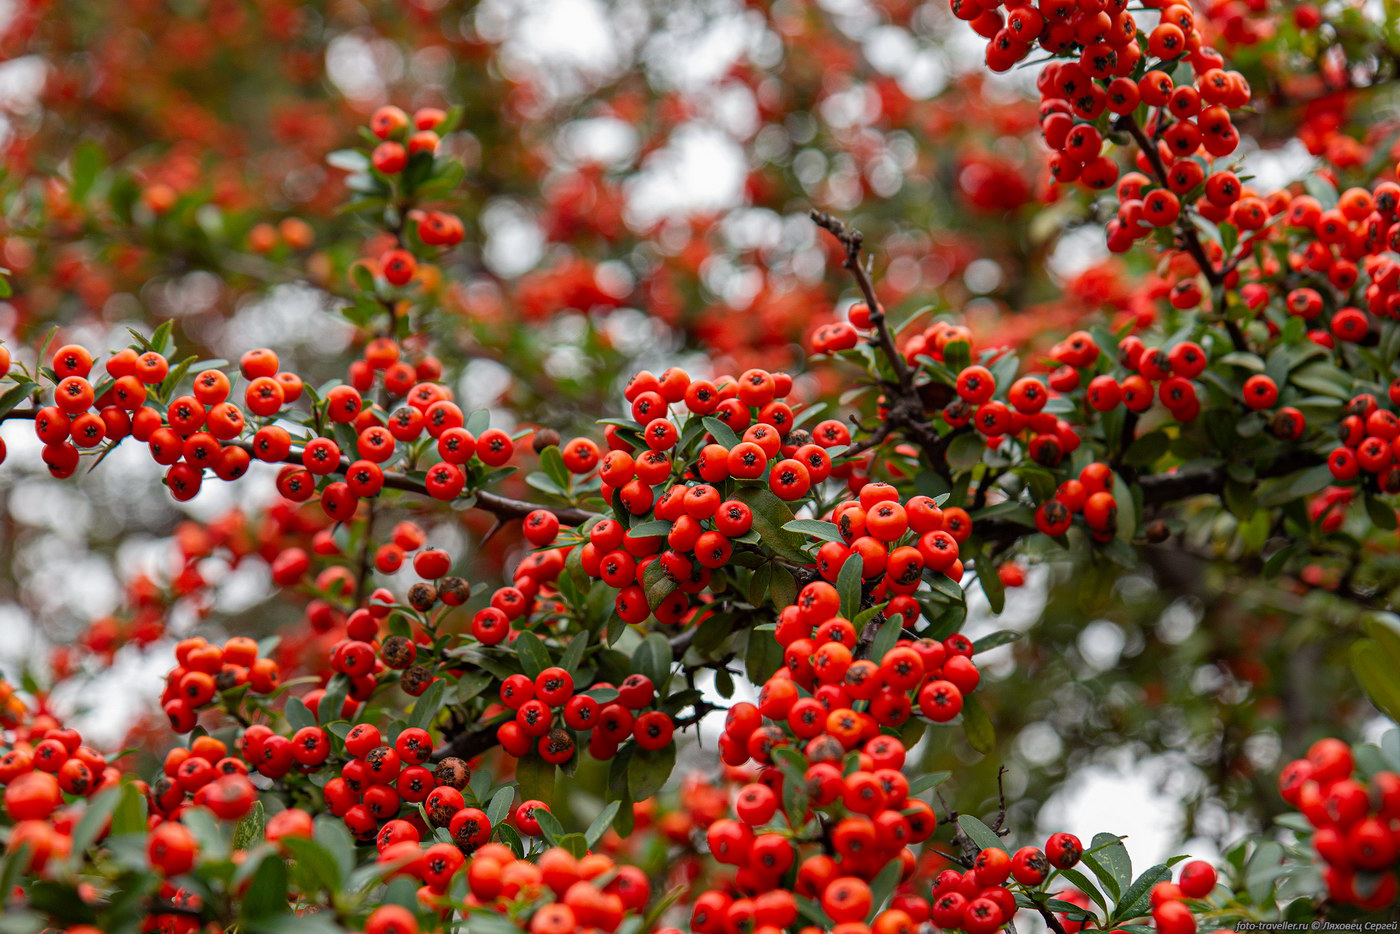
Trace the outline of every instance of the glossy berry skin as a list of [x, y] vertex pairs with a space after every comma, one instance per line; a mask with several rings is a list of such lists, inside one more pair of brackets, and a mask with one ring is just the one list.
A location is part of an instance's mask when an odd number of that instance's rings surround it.
[[1047, 841], [1045, 848], [1046, 857], [1053, 866], [1060, 869], [1068, 869], [1078, 864], [1084, 849], [1078, 838], [1071, 834], [1060, 832], [1051, 836]]

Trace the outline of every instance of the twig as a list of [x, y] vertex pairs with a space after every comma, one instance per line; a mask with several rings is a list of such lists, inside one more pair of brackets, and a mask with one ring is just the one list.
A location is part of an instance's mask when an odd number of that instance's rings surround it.
[[[1177, 221], [1177, 236], [1213, 289], [1221, 285], [1224, 279], [1224, 273], [1214, 265], [1207, 255], [1194, 225], [1190, 220], [1187, 207], [1183, 207]], [[1125, 114], [1116, 121], [1115, 128], [1128, 132], [1143, 152], [1159, 184], [1165, 188], [1169, 188], [1167, 169], [1155, 144], [1146, 135], [1133, 114]], [[1247, 350], [1247, 342], [1237, 324], [1228, 317], [1223, 307], [1216, 309], [1228, 332], [1235, 350]]]
[[860, 231], [849, 228], [841, 221], [830, 214], [813, 210], [810, 215], [814, 223], [831, 233], [843, 246], [846, 252], [843, 266], [852, 273], [865, 299], [870, 315], [870, 322], [876, 329], [881, 347], [888, 358], [897, 379], [900, 390], [906, 393], [912, 388], [912, 376], [902, 356], [898, 353], [883, 310], [876, 297], [872, 283], [860, 260], [860, 253], [863, 243], [863, 235]]

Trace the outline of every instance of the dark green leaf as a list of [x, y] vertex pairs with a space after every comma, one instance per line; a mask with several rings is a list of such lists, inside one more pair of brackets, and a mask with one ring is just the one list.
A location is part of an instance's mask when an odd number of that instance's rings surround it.
[[652, 632], [645, 637], [635, 651], [632, 659], [637, 671], [647, 676], [659, 692], [662, 690], [670, 676], [672, 659], [672, 652], [668, 641], [665, 636], [657, 632]]
[[839, 543], [844, 541], [837, 526], [833, 523], [821, 520], [805, 519], [795, 519], [782, 526], [785, 530], [812, 537], [818, 538], [828, 542], [835, 542]]
[[407, 719], [409, 727], [425, 729], [430, 725], [442, 707], [443, 699], [446, 688], [446, 680], [439, 678], [433, 682], [415, 702], [412, 710]]
[[517, 761], [516, 766], [516, 777], [522, 798], [526, 800], [540, 800], [547, 804], [552, 804], [555, 792], [556, 766], [543, 760], [540, 756], [531, 754]]
[[974, 655], [1011, 643], [1021, 638], [1022, 633], [1011, 630], [1000, 630], [973, 641], [973, 651]]
[[962, 714], [964, 730], [969, 743], [973, 749], [985, 755], [991, 753], [995, 747], [995, 731], [990, 719], [978, 700], [970, 695], [964, 698]]
[[614, 820], [621, 805], [621, 801], [613, 801], [608, 803], [590, 825], [585, 834], [587, 845], [591, 848], [600, 840]]
[[836, 587], [840, 601], [840, 614], [848, 619], [852, 619], [860, 612], [863, 595], [862, 578], [863, 558], [857, 553], [852, 553], [843, 564], [838, 575]]
[[736, 433], [726, 424], [717, 418], [711, 417], [704, 417], [702, 421], [706, 429], [718, 444], [731, 449], [739, 444], [740, 440]]
[[531, 632], [521, 632], [513, 643], [521, 662], [524, 673], [532, 679], [538, 676], [546, 667], [550, 667], [551, 661], [548, 653], [543, 643], [538, 636]]
[[627, 774], [627, 786], [630, 799], [634, 801], [644, 801], [656, 794], [669, 778], [675, 765], [676, 751], [674, 743], [659, 750], [647, 750], [639, 748], [634, 752]]
[[962, 832], [979, 850], [988, 849], [1000, 849], [1006, 852], [1007, 848], [998, 837], [990, 828], [977, 818], [971, 815], [962, 814], [958, 817], [957, 822]]
[[274, 853], [269, 853], [263, 859], [253, 876], [250, 884], [240, 903], [240, 917], [246, 921], [254, 921], [289, 912], [288, 891], [288, 869], [281, 857]]

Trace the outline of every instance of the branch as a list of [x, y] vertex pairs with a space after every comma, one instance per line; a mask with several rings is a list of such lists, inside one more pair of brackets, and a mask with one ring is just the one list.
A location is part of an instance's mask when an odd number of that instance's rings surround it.
[[1060, 921], [1053, 912], [1039, 902], [1040, 901], [1032, 895], [1028, 894], [1027, 897], [1031, 902], [1041, 916], [1048, 928], [1055, 934], [1068, 934]]
[[438, 762], [450, 757], [456, 757], [469, 761], [498, 745], [497, 730], [500, 724], [496, 723], [472, 731], [452, 736], [445, 746], [435, 749], [430, 761]]
[[[1189, 208], [1183, 205], [1177, 224], [1177, 235], [1185, 249], [1192, 257], [1212, 288], [1220, 286], [1224, 281], [1225, 273], [1214, 265], [1207, 256], [1196, 229], [1189, 219]], [[1146, 135], [1133, 114], [1125, 114], [1116, 121], [1115, 128], [1128, 132], [1145, 155], [1159, 184], [1169, 189], [1167, 169], [1156, 146]], [[1247, 350], [1247, 343], [1237, 324], [1228, 318], [1223, 307], [1218, 310], [1235, 350]]]
[[860, 260], [860, 253], [863, 243], [863, 233], [847, 227], [843, 222], [829, 214], [813, 210], [810, 215], [814, 223], [831, 233], [845, 248], [846, 254], [843, 266], [852, 273], [864, 297], [870, 313], [871, 324], [876, 328], [880, 345], [890, 362], [902, 393], [909, 393], [913, 384], [912, 376], [903, 357], [898, 353], [881, 305], [876, 297], [872, 283]]
[[831, 233], [845, 248], [844, 267], [852, 273], [870, 311], [870, 320], [877, 333], [877, 344], [886, 357], [896, 377], [896, 384], [885, 384], [890, 391], [889, 409], [883, 422], [868, 439], [855, 445], [850, 453], [860, 454], [882, 443], [897, 430], [903, 429], [910, 439], [920, 447], [932, 468], [942, 476], [949, 476], [945, 458], [946, 443], [928, 421], [926, 415], [929, 410], [941, 408], [954, 398], [952, 389], [940, 383], [927, 383], [916, 387], [914, 374], [899, 351], [867, 271], [860, 261], [860, 252], [863, 246], [863, 235], [829, 214], [813, 210], [810, 215], [814, 223]]
[[[493, 514], [501, 520], [522, 519], [531, 512], [541, 509], [552, 512], [564, 526], [579, 526], [598, 514], [580, 508], [551, 506], [512, 498], [484, 491], [474, 493], [475, 502], [474, 507]], [[430, 495], [424, 484], [402, 474], [384, 472], [384, 487], [425, 496]], [[0, 417], [0, 421], [33, 419], [37, 416], [38, 408], [16, 408]], [[302, 449], [294, 448], [283, 458], [275, 463], [303, 466]], [[227, 442], [229, 446], [242, 448], [255, 460], [261, 461], [250, 441], [240, 439]], [[332, 473], [342, 476], [348, 472], [352, 461], [343, 456]]]
[[[1223, 492], [1229, 474], [1224, 466], [1158, 474], [1139, 478], [1136, 482], [1142, 493], [1144, 506], [1160, 505], [1203, 495], [1217, 495]], [[984, 542], [1006, 542], [1029, 534], [1027, 527], [1008, 520], [994, 517], [977, 521], [974, 534]], [[1257, 475], [1259, 480], [1276, 478], [1324, 463], [1316, 455], [1306, 452], [1294, 452], [1260, 470]]]

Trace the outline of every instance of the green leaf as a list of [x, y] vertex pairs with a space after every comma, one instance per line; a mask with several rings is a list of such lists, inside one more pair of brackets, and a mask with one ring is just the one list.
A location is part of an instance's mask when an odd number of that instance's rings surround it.
[[669, 778], [675, 766], [676, 756], [676, 744], [672, 743], [659, 750], [647, 750], [639, 748], [635, 751], [627, 771], [627, 786], [630, 799], [634, 801], [644, 801], [659, 792]]
[[551, 445], [540, 452], [540, 465], [545, 474], [562, 490], [567, 490], [571, 481], [569, 472], [563, 461], [562, 456], [557, 446]]
[[1358, 682], [1374, 705], [1390, 719], [1400, 722], [1400, 676], [1382, 643], [1373, 638], [1362, 638], [1353, 643], [1348, 651], [1353, 672]]
[[686, 883], [679, 883], [671, 888], [653, 905], [648, 910], [637, 930], [642, 931], [649, 931], [654, 930], [659, 919], [679, 900], [681, 896], [689, 892], [691, 887]]
[[1245, 886], [1251, 900], [1256, 904], [1263, 904], [1272, 891], [1276, 881], [1286, 868], [1283, 864], [1284, 852], [1283, 847], [1275, 841], [1266, 840], [1260, 842], [1245, 867]]
[[252, 810], [244, 817], [240, 819], [234, 830], [232, 845], [234, 850], [248, 850], [263, 842], [266, 821], [264, 805], [261, 800], [256, 800]]
[[1168, 436], [1165, 432], [1160, 430], [1147, 433], [1135, 439], [1124, 454], [1123, 461], [1130, 466], [1141, 467], [1151, 465], [1167, 453], [1170, 443]]
[[665, 636], [657, 632], [652, 632], [645, 637], [634, 652], [632, 660], [637, 671], [647, 676], [659, 692], [663, 689], [671, 674], [672, 653], [670, 645]]
[[326, 723], [341, 719], [341, 713], [349, 687], [349, 681], [344, 675], [336, 674], [328, 682], [324, 694], [318, 704], [318, 719], [323, 727]]
[[903, 616], [895, 615], [886, 619], [881, 623], [871, 647], [869, 658], [877, 663], [885, 657], [897, 642], [902, 632]]
[[550, 667], [551, 661], [548, 653], [541, 639], [532, 632], [521, 632], [513, 642], [522, 666], [524, 673], [532, 679], [538, 676], [545, 668]]
[[486, 808], [487, 817], [493, 827], [500, 825], [509, 815], [514, 799], [516, 789], [508, 785], [496, 790]]
[[741, 443], [738, 435], [725, 423], [716, 417], [703, 417], [702, 422], [706, 429], [718, 444], [731, 449]]
[[299, 837], [286, 837], [279, 843], [294, 860], [295, 871], [299, 884], [310, 893], [324, 892], [335, 893], [341, 889], [343, 882], [342, 864], [321, 840]]
[[608, 828], [613, 822], [621, 806], [621, 802], [616, 800], [608, 803], [600, 813], [589, 826], [585, 834], [586, 841], [589, 848], [594, 847], [606, 832]]
[[1068, 879], [1079, 889], [1091, 898], [1105, 913], [1109, 913], [1109, 905], [1104, 893], [1079, 871], [1074, 869], [1064, 869], [1059, 871], [1063, 877]]
[[964, 704], [962, 712], [963, 724], [967, 740], [974, 750], [985, 755], [991, 753], [995, 748], [995, 734], [993, 725], [985, 710], [977, 699], [969, 695], [964, 698]]
[[560, 660], [559, 666], [563, 668], [572, 675], [576, 674], [588, 647], [590, 641], [588, 632], [584, 631], [576, 634], [571, 640]]
[[769, 632], [749, 630], [745, 653], [745, 672], [751, 682], [758, 684], [765, 682], [783, 663], [783, 649]]
[[843, 564], [838, 575], [836, 587], [840, 600], [840, 613], [847, 619], [853, 619], [860, 611], [863, 596], [862, 579], [863, 560], [859, 554], [853, 552]]
[[326, 156], [326, 161], [330, 166], [352, 173], [360, 173], [369, 171], [371, 164], [367, 155], [360, 150], [350, 149], [343, 149], [331, 152]]
[[276, 853], [268, 853], [259, 865], [239, 905], [241, 918], [245, 921], [254, 921], [289, 912], [287, 864]]
[[962, 814], [958, 817], [957, 822], [962, 832], [979, 850], [988, 849], [1000, 849], [1007, 852], [1007, 848], [1002, 842], [995, 832], [977, 818], [971, 815]]
[[363, 263], [357, 263], [351, 266], [351, 274], [352, 282], [358, 290], [368, 293], [374, 293], [376, 289], [375, 276]]
[[106, 160], [104, 151], [100, 145], [92, 141], [85, 141], [76, 148], [72, 160], [70, 195], [73, 201], [81, 203], [92, 188]]
[[316, 725], [315, 718], [302, 700], [296, 697], [292, 697], [287, 700], [284, 709], [284, 715], [293, 731]]
[[0, 416], [6, 415], [27, 398], [37, 385], [31, 380], [20, 378], [15, 386], [6, 391], [0, 398]]
[[72, 835], [71, 844], [70, 866], [75, 869], [82, 864], [83, 855], [87, 849], [97, 838], [104, 828], [117, 806], [123, 793], [123, 786], [107, 789], [90, 799]]
[[535, 812], [535, 816], [546, 842], [552, 846], [557, 845], [559, 840], [565, 835], [565, 831], [558, 819], [552, 812], [541, 809]]
[[1394, 531], [1397, 527], [1397, 521], [1396, 512], [1394, 508], [1385, 504], [1375, 496], [1367, 495], [1365, 499], [1365, 506], [1368, 516], [1374, 525], [1383, 530]]
[[583, 858], [588, 852], [588, 842], [582, 833], [569, 833], [561, 836], [555, 841], [556, 845], [568, 851], [577, 859]]
[[795, 519], [782, 526], [785, 530], [808, 536], [816, 537], [825, 541], [840, 543], [844, 541], [836, 524], [822, 520], [804, 519]]
[[802, 550], [803, 539], [794, 533], [784, 530], [784, 526], [794, 518], [789, 506], [768, 489], [761, 487], [744, 487], [736, 492], [734, 498], [750, 507], [753, 514], [753, 529], [759, 536], [763, 544], [780, 557], [798, 564], [807, 565], [811, 560]]
[[348, 878], [355, 867], [355, 844], [347, 828], [341, 820], [324, 814], [314, 822], [313, 839], [335, 862], [339, 877]]
[[1095, 835], [1088, 850], [1084, 854], [1082, 859], [1103, 885], [1105, 890], [1113, 899], [1117, 900], [1126, 886], [1130, 885], [1132, 878], [1131, 861], [1126, 849], [1116, 834], [1100, 833]]
[[771, 600], [774, 607], [779, 608], [791, 605], [796, 601], [797, 592], [796, 580], [792, 572], [782, 565], [772, 565], [770, 587]]
[[110, 835], [114, 837], [132, 834], [142, 834], [146, 833], [147, 803], [145, 796], [130, 782], [121, 785], [121, 797], [113, 811]]
[[990, 566], [990, 559], [984, 556], [979, 556], [976, 563], [977, 579], [993, 613], [1000, 614], [1005, 609], [1005, 588], [1002, 582], [997, 568]]
[[157, 327], [150, 338], [150, 343], [153, 349], [160, 353], [165, 354], [172, 348], [173, 319], [168, 319]]
[[923, 774], [910, 783], [909, 797], [914, 797], [948, 780], [952, 773], [948, 771], [938, 771]]
[[948, 465], [955, 474], [966, 473], [982, 462], [987, 447], [979, 433], [972, 432], [957, 435], [949, 445], [947, 451]]
[[957, 603], [962, 603], [964, 599], [964, 594], [960, 584], [945, 574], [936, 573], [931, 576], [929, 583], [932, 590], [947, 599]]
[[866, 921], [871, 922], [877, 914], [882, 911], [893, 893], [895, 887], [899, 880], [902, 869], [902, 862], [898, 860], [891, 860], [876, 876], [870, 883], [870, 889], [872, 900], [871, 909]]
[[973, 651], [974, 655], [1014, 642], [1022, 637], [1022, 633], [1011, 630], [1000, 630], [973, 641]]
[[556, 766], [543, 760], [539, 755], [530, 754], [516, 762], [516, 777], [522, 798], [526, 800], [540, 800], [547, 804], [552, 804], [555, 792]]
[[1159, 882], [1169, 880], [1171, 875], [1169, 864], [1161, 863], [1146, 870], [1122, 893], [1112, 917], [1116, 922], [1144, 915], [1150, 908], [1151, 889]]
[[446, 679], [439, 678], [433, 682], [415, 702], [412, 710], [407, 719], [408, 726], [412, 728], [426, 729], [432, 722], [441, 709], [446, 688]]

